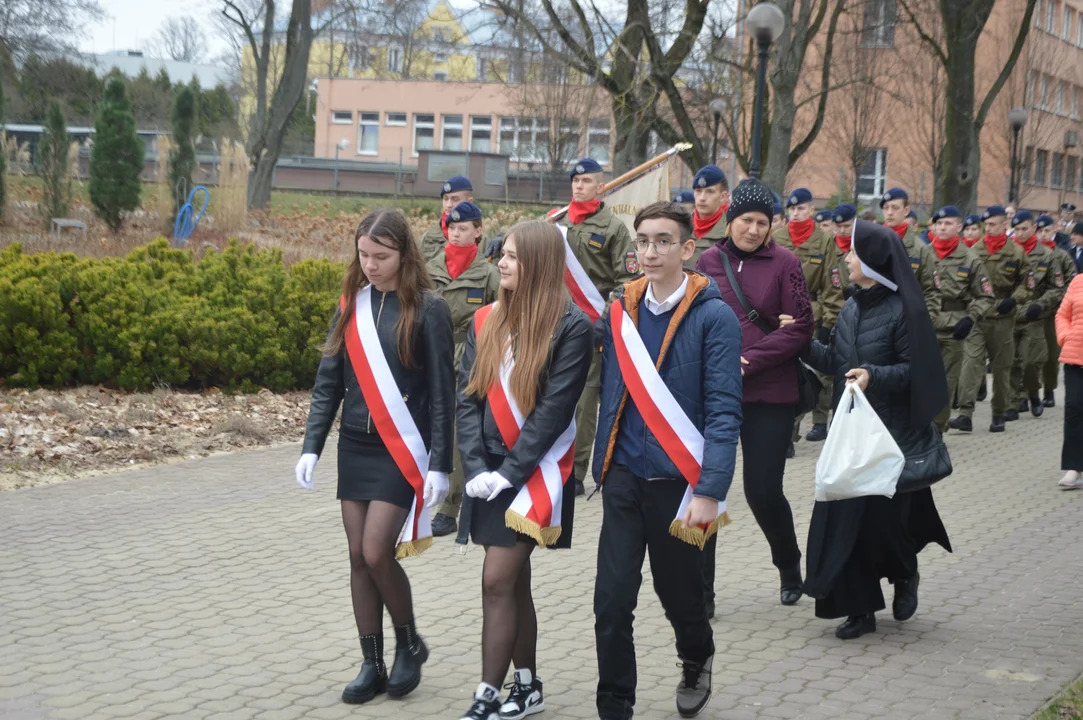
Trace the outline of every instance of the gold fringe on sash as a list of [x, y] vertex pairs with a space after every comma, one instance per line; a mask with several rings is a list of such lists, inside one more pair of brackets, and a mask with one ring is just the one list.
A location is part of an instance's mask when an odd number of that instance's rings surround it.
[[514, 531], [529, 536], [537, 542], [541, 547], [547, 547], [555, 544], [560, 537], [562, 531], [560, 526], [548, 527], [542, 527], [537, 523], [522, 516], [509, 509], [505, 514], [506, 527]]
[[698, 527], [685, 528], [681, 519], [674, 519], [670, 526], [670, 534], [675, 537], [689, 544], [696, 546], [702, 551], [706, 543], [718, 530], [731, 522], [727, 512], [724, 512], [710, 524], [704, 531]]
[[409, 557], [414, 557], [418, 556], [430, 547], [433, 541], [433, 537], [429, 536], [410, 541], [397, 543], [395, 550], [395, 559], [400, 560]]

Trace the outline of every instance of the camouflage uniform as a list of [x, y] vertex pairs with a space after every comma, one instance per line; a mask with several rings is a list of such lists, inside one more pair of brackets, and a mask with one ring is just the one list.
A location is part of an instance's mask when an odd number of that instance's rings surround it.
[[1031, 303], [1039, 307], [1042, 313], [1037, 320], [1028, 320], [1025, 314], [1030, 305], [1018, 307], [1014, 332], [1015, 346], [1014, 361], [1011, 371], [1011, 384], [1013, 392], [1014, 406], [1022, 407], [1022, 403], [1039, 395], [1042, 369], [1049, 357], [1045, 331], [1045, 320], [1053, 318], [1066, 289], [1066, 281], [1064, 269], [1054, 251], [1038, 242], [1028, 256], [1033, 269], [1027, 279], [1027, 287], [1032, 291], [1033, 297]]
[[695, 268], [700, 256], [707, 250], [726, 239], [728, 228], [724, 214], [711, 229], [704, 234], [702, 238], [693, 236], [695, 240], [695, 251], [692, 257], [685, 265], [690, 268]]

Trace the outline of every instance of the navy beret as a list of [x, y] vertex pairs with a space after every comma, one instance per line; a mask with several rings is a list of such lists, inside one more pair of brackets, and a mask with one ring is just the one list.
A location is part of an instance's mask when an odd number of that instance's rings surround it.
[[480, 208], [472, 202], [466, 201], [457, 204], [448, 215], [447, 223], [468, 222], [482, 219], [482, 212]]
[[1026, 210], [1018, 210], [1013, 217], [1011, 223], [1011, 227], [1015, 227], [1020, 223], [1034, 220], [1032, 213]]
[[880, 207], [882, 208], [886, 202], [893, 200], [900, 199], [904, 200], [908, 205], [909, 201], [908, 193], [901, 188], [895, 187], [897, 188], [892, 188], [883, 194], [880, 201]]
[[459, 174], [448, 179], [442, 187], [441, 192], [441, 197], [450, 193], [464, 191], [474, 191], [470, 179]]
[[1049, 215], [1044, 214], [1039, 216], [1036, 222], [1036, 227], [1040, 229], [1051, 226], [1055, 224], [1055, 220]]
[[974, 214], [966, 216], [963, 222], [963, 226], [964, 228], [975, 225], [979, 225], [982, 219], [980, 215]]
[[961, 218], [961, 213], [955, 206], [949, 205], [941, 208], [932, 216], [932, 220], [935, 221], [948, 218]]
[[850, 204], [842, 204], [834, 209], [833, 221], [836, 223], [840, 223], [850, 221], [856, 217], [857, 213], [856, 207]]
[[775, 216], [779, 215], [783, 215], [785, 211], [783, 207], [780, 203], [776, 202], [773, 205], [772, 211]]
[[578, 175], [585, 174], [602, 173], [603, 169], [599, 163], [592, 158], [587, 157], [579, 160], [569, 172], [569, 177], [573, 178]]
[[828, 221], [833, 219], [834, 210], [830, 208], [826, 208], [817, 212], [814, 218], [817, 223]]
[[812, 193], [806, 188], [797, 188], [790, 193], [786, 201], [786, 206], [787, 208], [802, 204], [808, 203], [813, 201]]
[[726, 182], [726, 175], [719, 166], [713, 164], [709, 164], [698, 170], [693, 179], [693, 188], [703, 188], [708, 187]]
[[988, 207], [981, 216], [982, 221], [992, 219], [990, 218], [1001, 216], [1006, 217], [1007, 213], [1004, 206], [994, 205]]
[[690, 191], [683, 191], [676, 194], [673, 199], [673, 203], [695, 203], [694, 194]]
[[914, 210], [910, 210], [905, 217], [908, 219], [912, 219], [917, 220], [919, 219], [917, 214]]

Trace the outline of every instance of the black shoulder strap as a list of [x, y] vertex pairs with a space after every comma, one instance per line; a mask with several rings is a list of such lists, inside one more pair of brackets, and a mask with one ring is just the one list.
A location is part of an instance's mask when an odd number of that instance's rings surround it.
[[770, 334], [773, 330], [762, 318], [757, 311], [752, 308], [740, 287], [735, 276], [729, 257], [723, 248], [719, 248], [719, 254], [722, 261], [727, 279], [739, 303], [746, 314], [749, 321], [756, 325], [760, 330], [766, 334]]

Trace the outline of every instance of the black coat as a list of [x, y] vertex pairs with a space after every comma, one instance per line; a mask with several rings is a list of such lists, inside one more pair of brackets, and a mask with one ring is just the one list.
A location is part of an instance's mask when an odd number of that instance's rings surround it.
[[[449, 309], [444, 300], [434, 293], [425, 292], [413, 347], [413, 368], [407, 369], [400, 363], [396, 324], [401, 310], [396, 293], [379, 293], [374, 287], [372, 302], [373, 316], [388, 365], [429, 452], [430, 470], [450, 473], [453, 466], [454, 410], [454, 343]], [[369, 412], [344, 346], [338, 354], [321, 358], [313, 391], [302, 452], [321, 454], [340, 404], [342, 408], [342, 426], [356, 433], [378, 434]], [[337, 310], [331, 324], [333, 328], [338, 318]]]
[[[458, 376], [457, 442], [463, 467], [464, 477], [468, 480], [483, 472], [496, 470], [517, 489], [524, 484], [537, 467], [540, 460], [570, 424], [584, 388], [594, 351], [594, 334], [591, 323], [584, 312], [568, 301], [566, 313], [558, 323], [551, 347], [547, 365], [543, 370], [535, 408], [526, 418], [517, 441], [509, 451], [501, 436], [486, 399], [464, 394], [476, 357], [475, 317], [468, 331]], [[490, 456], [506, 456], [500, 468], [489, 468], [486, 458]]]

